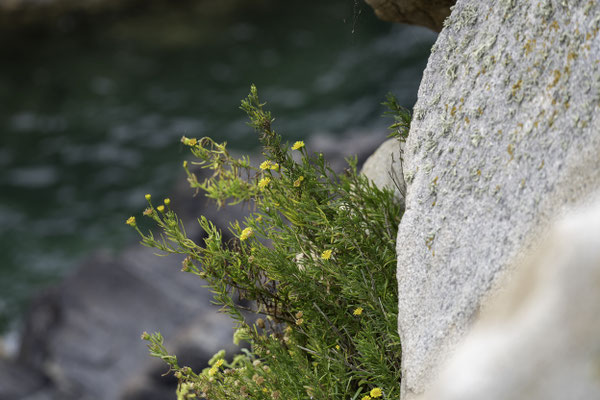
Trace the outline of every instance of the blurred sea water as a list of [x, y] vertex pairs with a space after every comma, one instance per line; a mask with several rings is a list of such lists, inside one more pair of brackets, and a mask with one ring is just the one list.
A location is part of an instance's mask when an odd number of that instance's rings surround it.
[[0, 332], [15, 324], [31, 296], [62, 277], [86, 255], [97, 249], [116, 251], [137, 239], [123, 221], [143, 208], [145, 192], [157, 197], [166, 195], [177, 180], [182, 179], [181, 162], [188, 152], [178, 143], [181, 135], [227, 140], [231, 148], [251, 151], [257, 143], [238, 104], [254, 82], [276, 118], [276, 128], [290, 142], [318, 133], [341, 135], [350, 131], [384, 130], [389, 121], [382, 119], [384, 95], [392, 91], [406, 107], [412, 107], [435, 34], [423, 28], [394, 25], [377, 20], [368, 6], [346, 1], [321, 2], [289, 2], [251, 13], [235, 14], [208, 29], [202, 14], [183, 9], [167, 16], [160, 15], [61, 32], [0, 35], [0, 275]]

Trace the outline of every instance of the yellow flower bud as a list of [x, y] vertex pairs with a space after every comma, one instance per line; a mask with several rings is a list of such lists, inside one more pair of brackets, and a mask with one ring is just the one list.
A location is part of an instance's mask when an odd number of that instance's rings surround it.
[[268, 160], [262, 162], [260, 166], [261, 169], [266, 170], [270, 169], [275, 170], [279, 168], [279, 165]]
[[194, 146], [197, 144], [197, 140], [195, 139], [191, 139], [184, 136], [181, 138], [181, 142], [185, 145], [190, 146]]
[[249, 238], [249, 237], [253, 236], [254, 233], [252, 229], [253, 228], [247, 227], [242, 232], [240, 236], [240, 240], [243, 241]]
[[321, 258], [325, 260], [329, 260], [330, 259], [332, 254], [332, 250], [330, 249], [322, 252], [321, 257]]
[[271, 162], [269, 161], [265, 161], [260, 164], [260, 169], [266, 170], [270, 168]]
[[271, 179], [268, 177], [263, 177], [258, 183], [259, 188], [263, 189], [264, 188], [270, 183]]

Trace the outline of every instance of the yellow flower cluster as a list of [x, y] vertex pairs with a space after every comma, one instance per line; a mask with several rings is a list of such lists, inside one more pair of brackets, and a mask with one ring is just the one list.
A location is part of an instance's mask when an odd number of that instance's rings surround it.
[[242, 241], [246, 240], [250, 237], [253, 236], [254, 232], [252, 228], [248, 227], [241, 232], [240, 239]]
[[271, 181], [272, 180], [268, 177], [265, 177], [261, 179], [260, 180], [258, 183], [259, 188], [264, 189]]
[[293, 150], [297, 150], [305, 146], [303, 141], [296, 141], [292, 147], [290, 148]]
[[379, 388], [375, 388], [370, 391], [369, 395], [366, 395], [361, 398], [361, 400], [372, 400], [370, 399], [381, 397], [383, 393], [381, 389]]
[[126, 221], [126, 224], [131, 226], [134, 227], [136, 226], [136, 220], [134, 216], [130, 216]]
[[165, 207], [163, 205], [159, 205], [157, 208], [157, 210], [161, 212], [162, 214], [165, 210]]
[[332, 250], [330, 249], [322, 252], [321, 257], [321, 258], [325, 260], [329, 260], [330, 259], [332, 254]]
[[360, 316], [362, 313], [364, 309], [361, 307], [356, 308], [353, 312], [353, 315], [358, 316]]
[[279, 168], [279, 165], [268, 160], [267, 160], [262, 163], [261, 162], [260, 168], [264, 170], [269, 170], [267, 169], [275, 170]]

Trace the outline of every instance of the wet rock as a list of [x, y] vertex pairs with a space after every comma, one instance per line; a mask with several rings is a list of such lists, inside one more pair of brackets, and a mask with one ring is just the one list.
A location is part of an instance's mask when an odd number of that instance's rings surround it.
[[380, 18], [386, 21], [413, 24], [427, 27], [437, 32], [442, 30], [444, 21], [450, 14], [451, 10], [451, 6], [455, 4], [457, 0], [364, 0], [374, 8], [376, 15]]
[[22, 399], [35, 396], [40, 399], [51, 399], [52, 393], [47, 393], [47, 397], [43, 394], [49, 388], [49, 381], [41, 374], [30, 369], [26, 366], [15, 362], [0, 358], [0, 399]]
[[37, 299], [27, 319], [20, 357], [20, 361], [34, 370], [42, 371], [62, 393], [68, 393], [68, 398], [119, 399], [123, 388], [132, 376], [144, 375], [151, 360], [139, 335], [144, 331], [161, 331], [166, 338], [174, 337], [178, 331], [190, 325], [199, 315], [203, 316], [202, 329], [203, 339], [208, 345], [189, 346], [189, 352], [195, 353], [199, 363], [206, 362], [218, 348], [231, 348], [232, 323], [226, 315], [218, 314], [216, 307], [210, 305], [211, 296], [199, 280], [177, 270], [172, 259], [165, 263], [165, 258], [156, 257], [152, 250], [140, 247], [128, 250], [117, 258], [100, 254], [92, 258], [59, 286]]
[[500, 277], [511, 272], [511, 266], [533, 246], [555, 216], [600, 186], [600, 119], [597, 109], [600, 105], [600, 35], [600, 3], [547, 1], [533, 2], [459, 0], [434, 46], [420, 87], [403, 164], [407, 185], [406, 212], [400, 224], [397, 244], [399, 293], [399, 330], [403, 347], [403, 393], [405, 400], [424, 391], [437, 374], [439, 366], [468, 331], [486, 298], [497, 288]]
[[569, 215], [553, 228], [551, 235], [518, 271], [506, 288], [483, 313], [482, 317], [445, 367], [434, 389], [426, 398], [438, 400], [508, 400], [517, 399], [540, 400], [584, 400], [600, 398], [600, 285], [600, 200], [593, 206]]

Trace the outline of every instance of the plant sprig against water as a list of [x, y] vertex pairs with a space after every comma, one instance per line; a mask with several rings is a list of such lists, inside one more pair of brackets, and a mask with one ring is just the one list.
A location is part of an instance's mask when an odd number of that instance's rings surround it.
[[381, 104], [385, 106], [389, 109], [383, 114], [392, 118], [393, 118], [394, 122], [389, 128], [391, 131], [388, 137], [393, 137], [403, 142], [408, 138], [408, 134], [412, 117], [410, 111], [399, 104], [393, 94], [389, 93], [386, 98], [386, 101]]
[[[176, 357], [167, 353], [160, 334], [144, 334], [152, 355], [164, 359], [179, 380], [178, 397], [182, 399], [201, 397], [209, 399], [344, 399], [399, 398], [401, 348], [396, 326], [397, 300], [395, 238], [402, 210], [391, 191], [378, 189], [356, 171], [356, 160], [350, 159], [346, 172], [338, 176], [328, 166], [321, 154], [310, 155], [302, 141], [285, 146], [272, 127], [273, 118], [260, 102], [254, 85], [241, 107], [250, 117], [250, 125], [257, 131], [263, 150], [264, 162], [258, 167], [252, 166], [248, 158], [236, 159], [229, 154], [225, 146], [210, 139], [181, 139], [198, 159], [193, 163], [212, 171], [212, 176], [202, 181], [184, 164], [190, 184], [221, 205], [249, 201], [253, 210], [243, 222], [232, 222], [230, 229], [236, 239], [225, 243], [220, 231], [203, 216], [198, 220], [206, 235], [202, 243], [196, 243], [187, 237], [182, 223], [169, 206], [170, 201], [155, 207], [148, 195], [149, 206], [143, 214], [153, 219], [162, 231], [159, 237], [141, 232], [133, 219], [127, 221], [141, 233], [143, 244], [166, 252], [186, 255], [182, 270], [203, 278], [214, 293], [214, 300], [238, 322], [233, 341], [245, 340], [252, 346], [228, 362], [223, 352], [218, 353], [204, 371], [198, 372], [178, 365]], [[248, 320], [239, 300], [250, 301], [262, 317], [254, 321]]]

